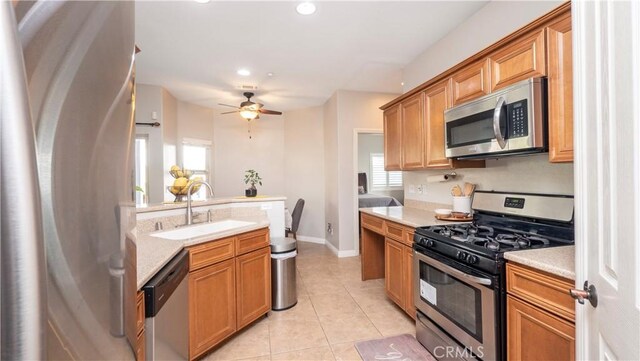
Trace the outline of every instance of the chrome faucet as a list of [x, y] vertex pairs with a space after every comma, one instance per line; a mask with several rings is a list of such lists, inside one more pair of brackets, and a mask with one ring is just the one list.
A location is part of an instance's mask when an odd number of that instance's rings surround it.
[[195, 181], [188, 187], [187, 192], [187, 206], [186, 221], [186, 225], [190, 225], [193, 224], [192, 199], [191, 201], [191, 190], [195, 185], [200, 184], [205, 185], [208, 189], [211, 196], [211, 197], [215, 196], [212, 188], [210, 184], [206, 182], [202, 181]]

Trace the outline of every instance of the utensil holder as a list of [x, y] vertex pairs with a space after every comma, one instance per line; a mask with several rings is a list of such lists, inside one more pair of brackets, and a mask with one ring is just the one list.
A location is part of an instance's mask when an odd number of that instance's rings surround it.
[[453, 196], [453, 205], [452, 203], [453, 212], [460, 212], [470, 214], [471, 212], [471, 197], [463, 196]]

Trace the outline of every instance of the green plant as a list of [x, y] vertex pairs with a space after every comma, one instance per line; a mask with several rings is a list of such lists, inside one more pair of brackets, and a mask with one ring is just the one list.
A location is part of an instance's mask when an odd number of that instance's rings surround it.
[[140, 192], [144, 194], [145, 193], [143, 189], [139, 186], [136, 185], [135, 188], [135, 190]]
[[245, 172], [245, 175], [244, 180], [245, 184], [251, 184], [251, 188], [255, 190], [255, 185], [258, 184], [262, 186], [262, 179], [259, 175], [257, 171], [250, 169]]

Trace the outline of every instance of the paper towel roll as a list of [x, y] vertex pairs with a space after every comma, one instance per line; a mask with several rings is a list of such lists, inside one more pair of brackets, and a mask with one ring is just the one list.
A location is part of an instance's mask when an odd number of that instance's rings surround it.
[[444, 175], [431, 176], [427, 177], [427, 182], [430, 183], [445, 182], [451, 180], [455, 175], [448, 174], [444, 174]]

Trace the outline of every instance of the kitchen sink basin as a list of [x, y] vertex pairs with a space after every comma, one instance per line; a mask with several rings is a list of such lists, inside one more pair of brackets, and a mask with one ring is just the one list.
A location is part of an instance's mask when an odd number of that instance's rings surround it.
[[225, 220], [216, 222], [202, 224], [179, 228], [174, 230], [158, 232], [149, 234], [154, 237], [175, 240], [180, 240], [198, 237], [206, 235], [248, 226], [256, 224], [253, 222], [230, 220]]

